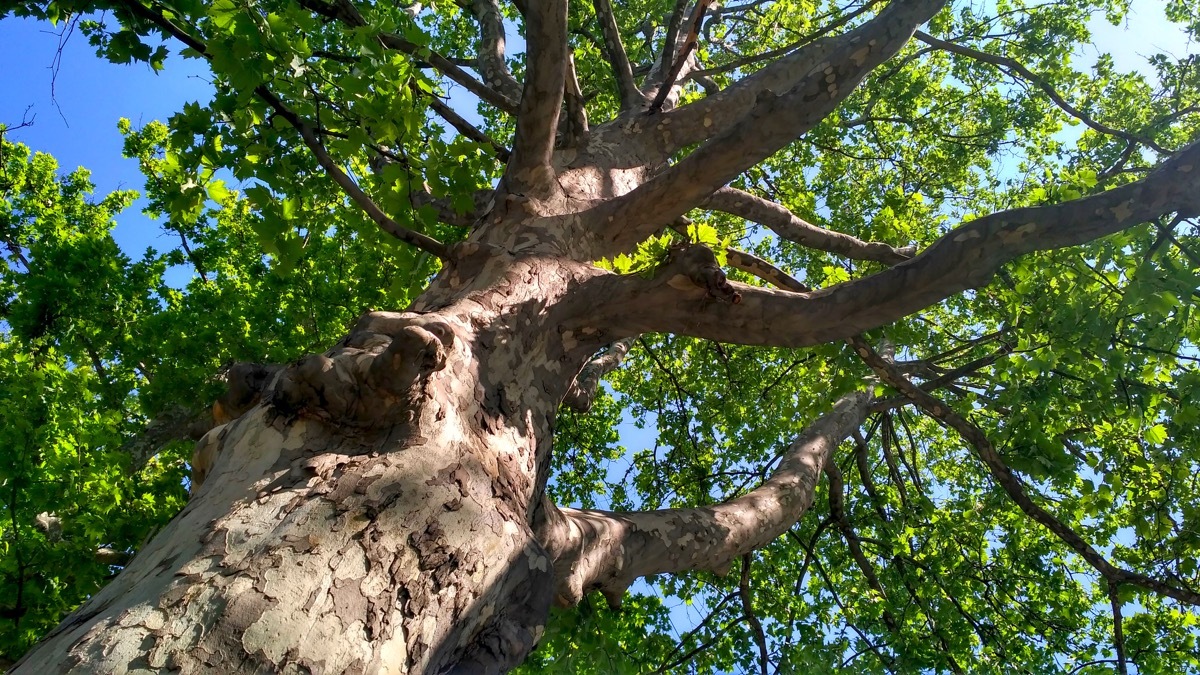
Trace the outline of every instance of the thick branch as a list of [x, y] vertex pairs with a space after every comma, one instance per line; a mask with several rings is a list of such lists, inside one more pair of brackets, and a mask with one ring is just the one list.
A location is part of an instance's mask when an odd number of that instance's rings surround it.
[[505, 60], [506, 37], [502, 16], [497, 0], [474, 0], [469, 3], [469, 9], [480, 26], [480, 40], [477, 50], [477, 59], [478, 69], [486, 84], [512, 101], [521, 100], [521, 85], [512, 75]]
[[[664, 114], [661, 121], [641, 132], [639, 141], [647, 146], [646, 151], [654, 150], [660, 160], [666, 159], [682, 148], [705, 140], [730, 129], [743, 119], [753, 107], [759, 94], [765, 91], [780, 92], [788, 91], [824, 61], [845, 36], [830, 39], [821, 37], [878, 4], [879, 0], [872, 0], [853, 12], [788, 46], [759, 55], [752, 60], [774, 60], [751, 75], [741, 78], [724, 90]], [[703, 71], [695, 71], [698, 77], [706, 77]]]
[[133, 553], [125, 551], [119, 551], [107, 546], [101, 546], [96, 549], [95, 554], [95, 559], [98, 563], [111, 566], [123, 567], [127, 565], [133, 557]]
[[944, 403], [913, 384], [891, 363], [878, 354], [866, 342], [860, 341], [854, 346], [861, 358], [888, 384], [896, 388], [925, 412], [957, 432], [972, 446], [992, 477], [1026, 515], [1046, 528], [1060, 540], [1079, 555], [1110, 583], [1128, 583], [1187, 604], [1200, 605], [1200, 594], [1189, 589], [1176, 587], [1161, 580], [1115, 566], [1071, 528], [1033, 501], [1020, 480], [1004, 462], [1001, 456], [983, 431]]
[[170, 442], [183, 439], [198, 440], [210, 429], [238, 417], [258, 402], [261, 393], [281, 366], [246, 363], [236, 363], [218, 371], [215, 379], [225, 384], [225, 393], [210, 406], [194, 411], [182, 406], [174, 406], [161, 413], [147, 424], [144, 430], [121, 446], [121, 451], [131, 455], [131, 471], [135, 473], [139, 471]]
[[1200, 213], [1200, 142], [1173, 157], [1142, 180], [1089, 197], [1053, 205], [1017, 209], [992, 214], [956, 228], [913, 259], [867, 277], [809, 293], [797, 293], [733, 284], [742, 299], [738, 304], [722, 302], [702, 286], [688, 283], [691, 271], [668, 265], [652, 281], [635, 276], [602, 275], [584, 283], [580, 290], [595, 313], [586, 319], [591, 322], [603, 321], [621, 336], [650, 332], [670, 332], [734, 343], [781, 346], [803, 346], [843, 339], [916, 312], [965, 289], [984, 286], [1004, 263], [1026, 253], [1077, 245], [1174, 212]]
[[645, 97], [638, 88], [634, 79], [631, 65], [623, 44], [610, 0], [592, 0], [602, 32], [606, 58], [612, 67], [618, 91], [622, 110], [631, 110], [641, 108], [645, 103]]
[[881, 242], [865, 242], [852, 236], [813, 225], [798, 217], [781, 205], [735, 188], [726, 187], [720, 189], [700, 204], [704, 208], [725, 212], [768, 227], [782, 238], [809, 248], [826, 251], [852, 259], [876, 261], [889, 265], [894, 265], [911, 258], [915, 251], [912, 247], [896, 248]]
[[530, 196], [542, 196], [553, 188], [552, 154], [565, 85], [567, 66], [567, 0], [545, 0], [529, 5], [526, 17], [526, 60], [528, 67], [517, 119], [514, 146], [504, 178], [508, 192]]
[[564, 83], [564, 107], [566, 114], [566, 135], [565, 146], [570, 147], [578, 147], [585, 144], [589, 131], [589, 127], [585, 104], [585, 98], [581, 90], [577, 75], [573, 54], [567, 54], [567, 72]]
[[782, 289], [798, 293], [806, 293], [813, 290], [764, 259], [739, 249], [726, 248], [726, 260], [729, 266], [753, 275]]
[[569, 407], [580, 412], [586, 412], [591, 408], [602, 377], [620, 366], [634, 342], [634, 338], [627, 338], [613, 343], [605, 352], [591, 360], [576, 377], [563, 402]]
[[[611, 244], [608, 250], [597, 252], [602, 258], [628, 250], [668, 222], [683, 214], [713, 192], [818, 124], [848, 97], [869, 72], [900, 50], [915, 30], [945, 4], [946, 0], [895, 0], [873, 20], [835, 40], [825, 59], [780, 96], [766, 89], [759, 91], [752, 109], [732, 126], [662, 173], [627, 194], [593, 210], [597, 225], [608, 231], [614, 222], [621, 226], [603, 234]], [[664, 133], [673, 134], [674, 125], [663, 120]]]
[[120, 450], [131, 456], [130, 471], [134, 473], [138, 472], [170, 442], [183, 439], [197, 440], [213, 426], [212, 416], [208, 407], [195, 412], [182, 406], [174, 406], [151, 420], [141, 432], [132, 437], [121, 446]]
[[614, 604], [637, 578], [652, 574], [700, 569], [724, 574], [735, 559], [772, 541], [797, 521], [812, 505], [815, 487], [833, 448], [864, 422], [870, 407], [871, 391], [857, 391], [840, 398], [830, 412], [818, 418], [789, 447], [775, 472], [759, 488], [717, 506], [627, 513], [566, 509], [544, 505], [546, 519], [538, 537], [555, 559], [558, 602], [565, 604], [577, 604], [588, 591], [599, 590]]
[[705, 140], [733, 128], [750, 113], [762, 92], [788, 91], [806, 76], [827, 57], [845, 36], [819, 39], [781, 57], [753, 74], [737, 81], [720, 92], [664, 113], [661, 121], [649, 131], [650, 136], [642, 141], [653, 146], [663, 158], [669, 157], [682, 148]]

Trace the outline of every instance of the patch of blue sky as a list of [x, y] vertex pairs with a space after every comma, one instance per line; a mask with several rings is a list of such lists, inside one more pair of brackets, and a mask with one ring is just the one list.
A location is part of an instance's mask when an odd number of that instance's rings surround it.
[[[156, 73], [146, 64], [120, 65], [98, 58], [84, 35], [69, 22], [60, 22], [57, 27], [38, 21], [8, 17], [0, 21], [0, 62], [7, 64], [0, 72], [0, 87], [6, 94], [0, 101], [0, 123], [15, 126], [32, 116], [33, 124], [5, 133], [8, 139], [26, 144], [32, 151], [49, 153], [57, 159], [64, 175], [80, 167], [88, 169], [98, 197], [117, 189], [143, 190], [145, 181], [136, 160], [122, 157], [123, 138], [116, 127], [120, 118], [129, 118], [136, 128], [154, 120], [166, 120], [188, 102], [210, 100], [213, 91], [205, 63], [172, 55], [164, 72]], [[135, 260], [150, 246], [162, 252], [178, 247], [177, 235], [162, 230], [160, 222], [141, 213], [148, 203], [143, 196], [118, 217], [113, 233], [116, 243]], [[174, 286], [185, 286], [193, 271], [179, 266], [168, 271], [167, 282]]]

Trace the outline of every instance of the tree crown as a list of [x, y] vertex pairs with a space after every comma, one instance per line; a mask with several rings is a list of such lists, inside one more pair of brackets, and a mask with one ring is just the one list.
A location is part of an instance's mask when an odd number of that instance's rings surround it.
[[[86, 171], [61, 175], [52, 159], [0, 137], [0, 234], [9, 262], [0, 273], [2, 385], [0, 486], [7, 495], [0, 563], [0, 653], [14, 659], [89, 594], [183, 504], [188, 436], [235, 362], [285, 363], [334, 344], [366, 309], [439, 308], [421, 293], [436, 273], [462, 268], [475, 247], [519, 258], [552, 257], [588, 269], [579, 296], [590, 312], [583, 320], [623, 339], [599, 342], [558, 414], [548, 493], [559, 505], [627, 512], [707, 506], [746, 496], [784, 469], [813, 421], [855, 392], [873, 388], [869, 417], [832, 452], [808, 515], [716, 575], [709, 570], [651, 577], [611, 610], [582, 595], [553, 617], [528, 672], [761, 671], [841, 667], [870, 671], [975, 670], [1186, 672], [1197, 664], [1200, 522], [1196, 289], [1199, 285], [1200, 66], [1196, 54], [1152, 56], [1148, 72], [1120, 72], [1110, 57], [1081, 58], [1093, 14], [1121, 22], [1128, 3], [1096, 0], [978, 4], [939, 1], [561, 2], [356, 3], [349, 0], [153, 2], [19, 4], [7, 11], [79, 25], [104, 58], [168, 69], [174, 57], [206, 59], [216, 95], [138, 130], [122, 121], [126, 154], [141, 161], [150, 211], [180, 246], [134, 258], [112, 243], [113, 217], [133, 201], [128, 191], [93, 199]], [[1199, 7], [1172, 0], [1165, 15], [1197, 38]], [[183, 288], [165, 280], [173, 265], [192, 272]], [[601, 589], [614, 602], [631, 579]]]

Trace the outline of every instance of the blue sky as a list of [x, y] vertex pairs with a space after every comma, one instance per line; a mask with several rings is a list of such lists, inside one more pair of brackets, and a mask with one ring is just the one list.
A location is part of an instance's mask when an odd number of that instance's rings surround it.
[[[172, 55], [166, 71], [156, 74], [146, 64], [118, 65], [97, 58], [94, 49], [77, 29], [64, 43], [57, 77], [52, 70], [64, 23], [57, 27], [27, 19], [3, 18], [0, 25], [0, 87], [0, 121], [13, 127], [22, 121], [23, 115], [35, 117], [33, 125], [6, 134], [8, 138], [55, 156], [64, 172], [82, 166], [90, 170], [99, 195], [120, 188], [141, 190], [144, 182], [136, 161], [122, 158], [122, 138], [117, 129], [118, 118], [130, 118], [136, 127], [153, 120], [166, 120], [187, 102], [208, 100], [212, 91], [204, 64]], [[141, 214], [140, 204], [123, 214], [115, 234], [119, 244], [135, 258], [150, 245], [162, 250], [174, 245], [174, 239], [156, 241], [161, 235], [158, 226]]]

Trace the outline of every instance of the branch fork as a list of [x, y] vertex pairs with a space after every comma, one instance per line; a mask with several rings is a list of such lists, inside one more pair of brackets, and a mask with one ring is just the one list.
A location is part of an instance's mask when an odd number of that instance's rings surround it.
[[736, 304], [741, 302], [742, 296], [729, 282], [719, 264], [713, 251], [704, 245], [691, 244], [673, 247], [670, 251], [667, 263], [662, 269], [661, 275], [666, 276], [668, 285], [674, 288], [687, 289], [693, 286], [703, 288], [709, 297], [725, 302]]

